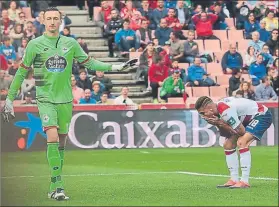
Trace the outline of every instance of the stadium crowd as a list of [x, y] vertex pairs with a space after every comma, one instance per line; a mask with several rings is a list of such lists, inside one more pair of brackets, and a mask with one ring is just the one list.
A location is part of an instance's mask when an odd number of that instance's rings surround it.
[[[76, 2], [79, 10], [88, 10], [88, 21], [94, 21], [101, 29], [103, 37], [107, 39], [108, 43], [109, 57], [139, 58], [139, 63], [134, 79], [145, 82], [146, 90], [151, 92], [154, 103], [167, 102], [169, 98], [180, 97], [185, 101], [202, 95], [208, 95], [218, 98], [228, 95], [238, 97], [243, 97], [259, 101], [276, 101], [279, 93], [278, 67], [278, 1], [269, 0], [263, 1], [234, 1], [220, 0], [216, 1], [172, 0], [146, 0], [106, 1], [87, 0]], [[43, 10], [49, 6], [49, 1], [6, 1], [1, 4], [0, 84], [1, 100], [5, 100], [10, 83], [18, 68], [26, 47], [29, 41], [43, 34], [44, 30], [43, 19]], [[129, 87], [123, 87], [119, 97], [114, 97], [111, 92], [113, 85], [111, 80], [102, 72], [90, 72], [74, 60], [71, 82], [75, 104], [134, 104], [129, 97]], [[18, 92], [17, 100], [22, 100], [22, 104], [35, 104], [35, 80], [31, 69]], [[85, 40], [71, 33], [71, 20], [64, 11], [61, 11], [63, 18], [60, 30], [61, 35], [75, 38], [87, 54], [89, 53]]]

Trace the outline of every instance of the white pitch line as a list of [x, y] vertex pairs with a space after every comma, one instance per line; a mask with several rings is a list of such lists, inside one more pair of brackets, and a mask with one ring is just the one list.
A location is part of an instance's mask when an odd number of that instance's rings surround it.
[[[198, 176], [213, 177], [222, 177], [226, 178], [230, 176], [218, 174], [210, 174], [194, 172], [179, 171], [175, 171], [173, 172], [132, 172], [114, 173], [99, 173], [83, 174], [67, 175], [67, 174], [62, 176], [65, 177], [79, 177], [98, 176], [109, 176], [128, 175], [138, 175], [157, 174], [182, 174]], [[4, 176], [0, 178], [3, 179], [7, 179], [26, 178], [41, 178], [50, 177], [47, 175], [43, 175], [41, 176]], [[250, 177], [250, 179], [259, 180], [266, 180], [277, 181], [279, 180], [278, 178], [262, 177]]]

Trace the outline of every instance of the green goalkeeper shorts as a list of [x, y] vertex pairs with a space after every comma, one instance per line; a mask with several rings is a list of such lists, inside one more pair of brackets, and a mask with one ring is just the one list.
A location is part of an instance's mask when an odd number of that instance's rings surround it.
[[58, 133], [61, 134], [67, 134], [69, 130], [69, 126], [71, 121], [72, 115], [73, 106], [72, 102], [68, 103], [63, 103], [59, 104], [42, 102], [37, 101], [38, 108], [44, 132], [50, 128], [56, 127], [58, 129]]

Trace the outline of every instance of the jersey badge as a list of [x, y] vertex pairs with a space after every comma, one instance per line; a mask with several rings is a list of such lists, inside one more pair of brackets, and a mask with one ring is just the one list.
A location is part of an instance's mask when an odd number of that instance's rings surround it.
[[57, 55], [55, 55], [47, 59], [46, 63], [45, 61], [45, 66], [48, 71], [53, 72], [63, 72], [65, 69], [67, 65], [67, 61], [64, 57]]
[[228, 120], [228, 124], [232, 126], [236, 123], [236, 120], [232, 117]]

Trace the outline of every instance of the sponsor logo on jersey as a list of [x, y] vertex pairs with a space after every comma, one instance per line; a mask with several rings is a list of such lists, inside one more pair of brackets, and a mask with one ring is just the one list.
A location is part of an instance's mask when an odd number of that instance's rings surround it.
[[236, 120], [232, 117], [228, 120], [228, 124], [232, 126], [236, 123]]
[[57, 55], [50, 57], [45, 63], [45, 65], [48, 71], [53, 72], [63, 72], [65, 69], [67, 65], [67, 61], [64, 57]]
[[43, 114], [43, 122], [45, 122], [45, 123], [49, 122], [49, 117], [46, 113], [44, 116]]

